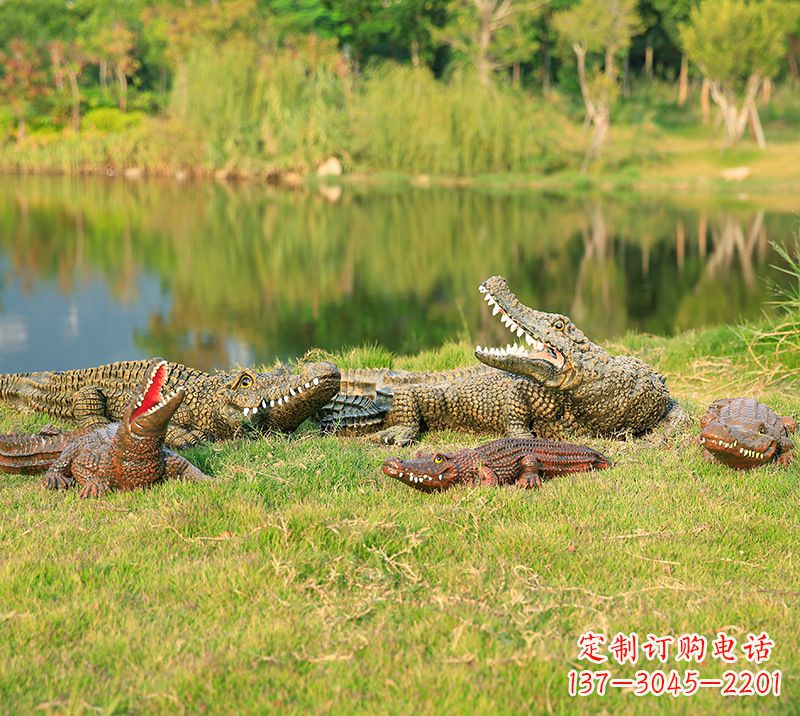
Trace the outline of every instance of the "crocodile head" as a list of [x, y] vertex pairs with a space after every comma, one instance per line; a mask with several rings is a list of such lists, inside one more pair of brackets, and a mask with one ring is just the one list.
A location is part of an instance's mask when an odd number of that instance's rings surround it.
[[143, 439], [164, 439], [168, 423], [185, 398], [185, 389], [181, 387], [165, 396], [163, 392], [168, 372], [168, 362], [159, 358], [154, 358], [149, 364], [144, 376], [137, 389], [135, 396], [125, 410], [122, 422], [132, 437]]
[[383, 473], [411, 487], [424, 492], [443, 491], [449, 488], [459, 478], [459, 470], [452, 457], [444, 453], [428, 454], [418, 453], [415, 459], [402, 460], [395, 457], [389, 458], [384, 461], [382, 467]]
[[724, 416], [705, 423], [702, 428], [700, 442], [718, 461], [735, 469], [744, 470], [751, 469], [772, 461], [778, 453], [783, 437], [759, 420], [736, 419], [730, 416]]
[[503, 347], [476, 347], [475, 355], [482, 362], [490, 366], [531, 378], [548, 387], [564, 389], [574, 387], [581, 382], [586, 363], [595, 361], [606, 352], [591, 342], [572, 322], [567, 316], [535, 310], [526, 306], [509, 290], [506, 280], [500, 276], [493, 276], [482, 283], [479, 288], [490, 310], [512, 334], [514, 342]]
[[253, 429], [263, 432], [279, 431], [292, 432], [304, 421], [314, 414], [338, 392], [340, 384], [340, 374], [336, 366], [328, 362], [306, 363], [298, 374], [282, 367], [268, 372], [257, 372], [247, 368], [236, 372], [220, 373], [210, 377], [215, 387], [213, 399], [216, 403], [214, 432], [218, 435], [227, 437], [241, 429]]

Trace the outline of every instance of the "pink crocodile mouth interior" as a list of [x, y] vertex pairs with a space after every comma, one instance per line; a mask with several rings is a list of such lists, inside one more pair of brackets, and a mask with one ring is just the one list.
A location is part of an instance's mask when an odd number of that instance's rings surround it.
[[139, 404], [131, 416], [131, 421], [135, 420], [143, 415], [153, 408], [160, 404], [164, 399], [161, 392], [166, 380], [167, 367], [165, 362], [158, 366], [150, 380], [148, 387], [141, 399]]

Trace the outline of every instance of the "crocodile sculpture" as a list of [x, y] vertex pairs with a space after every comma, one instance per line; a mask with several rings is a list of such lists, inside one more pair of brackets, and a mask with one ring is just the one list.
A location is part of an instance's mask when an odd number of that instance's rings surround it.
[[46, 471], [44, 484], [51, 489], [66, 489], [79, 484], [81, 497], [96, 497], [111, 491], [126, 491], [171, 479], [212, 480], [184, 458], [164, 448], [167, 425], [186, 397], [186, 387], [180, 386], [170, 393], [164, 394], [169, 367], [166, 361], [155, 359], [149, 363], [140, 384], [127, 405], [119, 422], [92, 429], [85, 427], [71, 433], [48, 429], [35, 436], [17, 435], [0, 435], [0, 471], [26, 473]]
[[[187, 447], [203, 441], [227, 439], [246, 432], [291, 432], [328, 402], [339, 389], [340, 373], [330, 362], [307, 363], [297, 375], [284, 368], [262, 373], [247, 369], [211, 374], [174, 363], [166, 363], [165, 389], [171, 392], [182, 386], [185, 396], [167, 430], [166, 445], [176, 448]], [[98, 427], [121, 418], [138, 384], [150, 368], [147, 359], [114, 363], [98, 367], [60, 372], [0, 375], [0, 399], [17, 407], [44, 412], [54, 417], [76, 421], [80, 427]]]
[[797, 424], [792, 418], [779, 416], [766, 405], [751, 398], [719, 399], [710, 405], [707, 412], [701, 419], [701, 434], [700, 441], [704, 448], [704, 457], [708, 460], [715, 460], [735, 469], [746, 470], [771, 462], [788, 465], [791, 460], [791, 451], [794, 445], [788, 434], [796, 430]]
[[505, 434], [511, 437], [539, 437], [558, 440], [569, 435], [618, 437], [643, 434], [664, 421], [675, 423], [689, 421], [685, 413], [671, 398], [662, 377], [636, 357], [612, 356], [585, 337], [566, 316], [533, 310], [524, 305], [510, 292], [503, 277], [491, 277], [479, 287], [489, 307], [524, 344], [500, 348], [476, 347], [476, 356], [484, 364], [454, 371], [419, 373], [378, 369], [344, 371], [341, 391], [319, 414], [321, 430], [351, 434], [376, 433], [374, 438], [388, 444], [408, 445], [415, 441], [423, 429], [452, 429]]
[[603, 454], [584, 446], [561, 442], [555, 442], [534, 438], [502, 438], [474, 448], [466, 448], [449, 453], [419, 454], [414, 459], [404, 460], [395, 457], [385, 460], [382, 466], [384, 474], [399, 480], [410, 487], [427, 492], [445, 490], [456, 484], [488, 486], [515, 486], [523, 488], [540, 488], [543, 479], [570, 473], [610, 468], [611, 463]]

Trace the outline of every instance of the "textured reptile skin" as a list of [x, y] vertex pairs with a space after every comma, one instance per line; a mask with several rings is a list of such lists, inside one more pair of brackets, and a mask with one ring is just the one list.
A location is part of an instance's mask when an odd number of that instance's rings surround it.
[[700, 441], [704, 448], [704, 457], [709, 460], [715, 460], [735, 469], [746, 470], [774, 461], [785, 466], [789, 464], [794, 445], [788, 434], [798, 427], [792, 418], [779, 416], [766, 405], [751, 398], [719, 399], [709, 406], [708, 411], [701, 419], [701, 434]]
[[588, 447], [562, 442], [555, 442], [534, 438], [504, 438], [473, 448], [468, 448], [449, 453], [421, 454], [410, 460], [390, 458], [383, 462], [382, 470], [385, 474], [396, 479], [413, 488], [424, 491], [443, 491], [456, 484], [491, 486], [501, 486], [512, 485], [523, 488], [539, 488], [543, 479], [570, 473], [609, 468], [612, 464], [604, 455]]
[[168, 367], [166, 362], [157, 359], [150, 362], [140, 384], [132, 396], [120, 421], [92, 429], [83, 429], [69, 433], [47, 430], [35, 436], [8, 435], [0, 437], [0, 469], [12, 472], [39, 472], [46, 469], [44, 484], [51, 489], [66, 489], [78, 484], [81, 497], [96, 497], [111, 491], [127, 491], [171, 479], [207, 480], [211, 479], [182, 457], [164, 448], [168, 423], [185, 399], [185, 388], [179, 387], [172, 393], [163, 394]]
[[[339, 370], [329, 362], [306, 364], [298, 375], [281, 368], [262, 374], [248, 369], [211, 374], [174, 363], [169, 363], [165, 389], [169, 391], [184, 387], [185, 398], [168, 429], [166, 443], [172, 447], [185, 447], [206, 440], [227, 439], [252, 430], [291, 432], [328, 402], [339, 389]], [[100, 367], [69, 371], [3, 375], [0, 379], [0, 399], [18, 407], [44, 412], [55, 417], [74, 420], [82, 427], [98, 427], [120, 418], [149, 365], [147, 360], [114, 363]]]
[[382, 369], [349, 371], [344, 373], [341, 391], [319, 414], [322, 431], [350, 434], [375, 433], [375, 439], [387, 444], [410, 445], [424, 429], [450, 429], [503, 434], [512, 437], [536, 436], [557, 440], [571, 435], [617, 437], [642, 434], [659, 425], [689, 423], [688, 415], [671, 399], [663, 379], [649, 365], [632, 356], [612, 356], [588, 339], [566, 316], [536, 311], [525, 306], [510, 292], [503, 277], [491, 277], [480, 288], [490, 309], [522, 344], [503, 348], [477, 348], [476, 355], [484, 365], [454, 371], [415, 373]]

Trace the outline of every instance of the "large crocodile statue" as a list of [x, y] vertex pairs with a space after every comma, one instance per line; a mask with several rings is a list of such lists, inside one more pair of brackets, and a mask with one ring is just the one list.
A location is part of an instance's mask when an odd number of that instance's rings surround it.
[[766, 405], [751, 398], [719, 399], [710, 405], [707, 412], [701, 419], [701, 434], [700, 441], [704, 448], [704, 457], [709, 461], [714, 460], [738, 470], [747, 470], [773, 461], [785, 466], [789, 464], [794, 444], [788, 434], [796, 430], [797, 424], [791, 417], [779, 416]]
[[[298, 375], [282, 367], [262, 374], [249, 369], [211, 374], [175, 363], [166, 363], [165, 389], [170, 392], [183, 387], [185, 395], [167, 430], [166, 442], [170, 447], [181, 448], [207, 440], [227, 439], [248, 432], [291, 432], [328, 402], [339, 391], [340, 373], [330, 362], [305, 364]], [[36, 410], [58, 418], [76, 421], [80, 427], [97, 427], [121, 419], [137, 385], [147, 373], [150, 363], [146, 359], [114, 363], [93, 368], [66, 371], [0, 375], [0, 399], [20, 408]]]
[[399, 480], [409, 486], [425, 492], [443, 491], [456, 484], [488, 486], [514, 486], [527, 489], [541, 487], [543, 478], [552, 478], [564, 474], [609, 468], [612, 464], [604, 455], [590, 448], [569, 443], [549, 441], [535, 438], [502, 438], [474, 448], [466, 448], [448, 453], [418, 454], [416, 458], [404, 460], [395, 457], [386, 459], [381, 467], [384, 474]]
[[168, 424], [186, 397], [186, 387], [180, 386], [165, 395], [168, 366], [165, 360], [155, 359], [148, 364], [140, 384], [135, 389], [119, 421], [95, 429], [86, 428], [64, 433], [49, 428], [36, 436], [16, 435], [0, 435], [0, 471], [30, 473], [46, 470], [45, 485], [51, 489], [66, 489], [79, 484], [81, 497], [96, 497], [111, 491], [126, 491], [171, 479], [212, 480], [184, 458], [163, 448]]
[[459, 370], [436, 372], [412, 372], [383, 369], [360, 369], [343, 371], [341, 392], [319, 412], [322, 431], [356, 434], [374, 433], [374, 439], [389, 444], [407, 445], [415, 441], [422, 429], [451, 429], [504, 434], [511, 437], [563, 438], [569, 435], [619, 437], [644, 434], [666, 419], [677, 422], [689, 420], [683, 410], [672, 401], [663, 379], [654, 370], [636, 357], [612, 356], [585, 337], [566, 316], [533, 310], [524, 305], [510, 292], [503, 277], [491, 277], [479, 287], [494, 315], [501, 314], [501, 322], [525, 343], [501, 348], [476, 347], [476, 357], [484, 364]]

